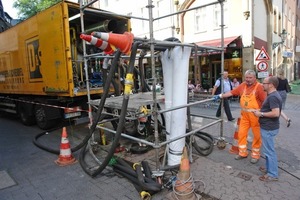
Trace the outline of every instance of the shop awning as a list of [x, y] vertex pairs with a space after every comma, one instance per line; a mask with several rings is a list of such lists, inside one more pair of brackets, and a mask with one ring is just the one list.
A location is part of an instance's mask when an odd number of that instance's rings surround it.
[[[199, 42], [196, 43], [196, 45], [201, 46], [216, 47], [221, 47], [221, 39], [214, 39], [216, 40], [211, 40]], [[234, 37], [230, 37], [224, 38], [224, 47], [226, 47], [230, 44], [234, 42], [235, 40], [239, 38], [239, 36], [232, 36]], [[237, 46], [239, 46], [239, 44], [234, 45]]]

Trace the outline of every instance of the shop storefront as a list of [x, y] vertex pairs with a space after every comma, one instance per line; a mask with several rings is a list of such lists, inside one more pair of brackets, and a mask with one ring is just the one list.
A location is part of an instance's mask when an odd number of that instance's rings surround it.
[[[191, 59], [189, 78], [190, 79], [196, 82], [198, 79], [201, 83], [203, 88], [208, 90], [213, 87], [215, 82], [221, 75], [221, 52], [213, 51], [207, 52], [203, 51], [198, 57], [198, 59]], [[240, 37], [231, 37], [229, 38], [224, 38], [224, 45], [225, 49], [224, 54], [224, 70], [228, 71], [230, 79], [237, 78], [240, 83], [242, 80], [242, 42]], [[221, 40], [213, 40], [211, 41], [200, 42], [196, 44], [200, 46], [204, 46], [221, 47]], [[198, 60], [199, 62], [197, 67], [195, 67], [194, 60]]]
[[[195, 83], [199, 81], [204, 89], [208, 90], [213, 87], [215, 82], [221, 75], [221, 51], [213, 51], [207, 52], [203, 51], [203, 52], [199, 54], [197, 59], [193, 54], [190, 60], [189, 75], [188, 79]], [[243, 72], [242, 65], [242, 57], [243, 59], [242, 50], [242, 42], [240, 37], [231, 37], [229, 38], [224, 38], [224, 44], [225, 48], [224, 55], [224, 70], [228, 71], [230, 79], [237, 78], [239, 82], [242, 82], [242, 76]], [[163, 84], [163, 74], [161, 64], [158, 58], [155, 63], [155, 71], [157, 78], [157, 82]], [[151, 80], [152, 76], [151, 63], [149, 59], [148, 62], [144, 64], [145, 74], [146, 80]], [[200, 46], [205, 46], [220, 47], [220, 40], [215, 40], [198, 43], [196, 44]]]

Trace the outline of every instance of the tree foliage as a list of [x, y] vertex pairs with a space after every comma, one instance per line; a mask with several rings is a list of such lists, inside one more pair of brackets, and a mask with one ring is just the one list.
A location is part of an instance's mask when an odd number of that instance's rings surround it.
[[18, 10], [18, 17], [22, 20], [26, 19], [49, 7], [63, 0], [16, 0], [12, 6]]

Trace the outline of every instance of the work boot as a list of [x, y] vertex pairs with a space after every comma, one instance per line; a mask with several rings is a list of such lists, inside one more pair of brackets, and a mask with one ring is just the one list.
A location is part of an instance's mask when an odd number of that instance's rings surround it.
[[240, 160], [246, 158], [247, 158], [247, 156], [243, 157], [244, 156], [237, 155], [235, 158], [235, 160]]
[[251, 158], [250, 162], [253, 164], [256, 164], [258, 161], [259, 160], [255, 158]]

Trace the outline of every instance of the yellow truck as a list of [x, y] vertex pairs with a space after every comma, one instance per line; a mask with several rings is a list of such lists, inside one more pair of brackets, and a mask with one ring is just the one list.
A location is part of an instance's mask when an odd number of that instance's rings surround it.
[[[52, 127], [59, 121], [63, 119], [81, 119], [88, 116], [87, 94], [99, 97], [103, 91], [101, 65], [102, 60], [98, 58], [92, 57], [88, 60], [88, 73], [85, 73], [85, 66], [83, 63], [83, 42], [80, 38], [80, 34], [84, 32], [95, 30], [104, 32], [123, 33], [130, 30], [130, 19], [108, 12], [90, 7], [82, 9], [84, 14], [82, 18], [80, 16], [80, 5], [76, 3], [63, 1], [14, 26], [5, 31], [0, 33], [0, 111], [8, 112], [17, 114], [25, 125], [31, 125], [36, 123], [41, 129], [48, 129]], [[86, 50], [87, 54], [101, 53], [101, 50], [91, 45], [86, 45]], [[87, 91], [86, 80], [90, 80], [88, 83], [91, 90]], [[84, 23], [84, 31], [80, 29]]]

